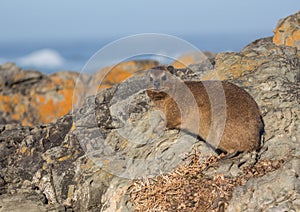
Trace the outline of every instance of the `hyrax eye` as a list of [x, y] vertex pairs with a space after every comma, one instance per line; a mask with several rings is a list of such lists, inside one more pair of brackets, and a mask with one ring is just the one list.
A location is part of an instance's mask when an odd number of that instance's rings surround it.
[[167, 80], [167, 76], [165, 75], [163, 75], [161, 79], [164, 81]]

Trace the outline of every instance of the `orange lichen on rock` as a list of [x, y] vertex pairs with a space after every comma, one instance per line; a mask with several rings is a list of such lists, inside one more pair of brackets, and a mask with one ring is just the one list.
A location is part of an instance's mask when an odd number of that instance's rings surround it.
[[293, 15], [292, 15], [280, 20], [279, 21], [274, 31], [274, 33], [273, 42], [277, 45], [283, 45], [296, 47], [300, 50], [300, 11]]
[[145, 70], [158, 65], [158, 62], [153, 60], [135, 60], [131, 61], [125, 61], [113, 66], [106, 67], [98, 71], [95, 75], [96, 82], [97, 86], [100, 90], [111, 87], [114, 84], [119, 83], [125, 80], [130, 77], [135, 73], [138, 71]]
[[[155, 61], [151, 60], [138, 60], [136, 61], [127, 61], [111, 67], [107, 67], [101, 70], [92, 76], [84, 75], [74, 72], [62, 71], [48, 76], [36, 71], [26, 71], [19, 68], [14, 64], [8, 63], [0, 66], [0, 86], [3, 92], [0, 92], [0, 113], [3, 113], [5, 122], [18, 122], [26, 126], [30, 126], [38, 124], [47, 124], [68, 113], [72, 108], [73, 104], [80, 104], [79, 101], [84, 99], [80, 99], [80, 95], [88, 95], [89, 86], [93, 88], [99, 87], [100, 89], [107, 88], [115, 84], [123, 81], [138, 71], [150, 68], [159, 64]], [[92, 79], [92, 85], [96, 85], [95, 87], [85, 83]], [[73, 94], [76, 87], [76, 95]]]
[[[274, 57], [274, 53], [278, 53], [282, 51], [279, 47], [272, 42], [272, 38], [265, 38], [254, 41], [245, 47], [239, 52], [222, 52], [217, 54], [213, 60], [214, 64], [214, 68], [210, 69], [203, 73], [201, 80], [221, 80], [236, 79], [248, 73], [256, 71], [261, 66], [270, 62], [270, 58]], [[295, 53], [296, 55], [296, 49], [294, 49]]]
[[47, 95], [43, 94], [35, 93], [32, 97], [32, 101], [33, 105], [36, 109], [37, 115], [42, 123], [48, 123], [66, 114], [71, 110], [72, 106], [73, 91], [75, 86], [76, 79], [79, 74], [71, 72], [63, 72], [54, 74], [49, 77], [50, 81], [44, 85], [46, 87], [42, 88], [47, 90]]
[[38, 104], [40, 106], [37, 108], [37, 112], [39, 116], [41, 121], [45, 123], [48, 123], [49, 121], [48, 117], [51, 113], [53, 114], [54, 107], [52, 99], [46, 100], [46, 97], [44, 96], [35, 96], [34, 103], [33, 101], [33, 105], [35, 108]]
[[60, 72], [51, 76], [43, 75], [39, 72], [35, 71], [25, 71], [18, 68], [13, 64], [6, 64], [0, 67], [1, 73], [0, 78], [2, 90], [3, 91], [0, 95], [0, 111], [4, 116], [7, 122], [18, 122], [26, 126], [31, 126], [37, 124], [44, 124], [53, 121], [69, 112], [72, 106], [72, 98], [76, 80], [79, 75], [78, 73], [70, 72]]
[[135, 60], [133, 61], [126, 61], [115, 65], [102, 68], [92, 75], [89, 79], [87, 84], [78, 85], [79, 83], [76, 84], [76, 90], [74, 94], [73, 103], [73, 109], [79, 108], [80, 105], [85, 101], [86, 97], [94, 95], [104, 89], [109, 88], [113, 85], [122, 82], [136, 73], [141, 73], [139, 72], [158, 65], [158, 62], [153, 60]]
[[10, 104], [11, 106], [11, 96], [1, 95], [0, 96], [0, 110], [4, 112], [9, 112], [11, 109]]
[[181, 56], [174, 61], [172, 65], [175, 68], [185, 68], [190, 65], [200, 63], [210, 58], [214, 57], [215, 54], [210, 52], [190, 52]]
[[[228, 52], [223, 52], [225, 53], [220, 53], [216, 55], [215, 59], [216, 63], [215, 65], [215, 69], [207, 72], [203, 75], [202, 80], [213, 80], [211, 79], [220, 80], [225, 80], [229, 78], [237, 78], [241, 76], [246, 72], [255, 70], [255, 68], [262, 64], [264, 60], [253, 60], [252, 57], [248, 57], [244, 55], [242, 55], [238, 53]], [[222, 61], [221, 63], [218, 61]]]

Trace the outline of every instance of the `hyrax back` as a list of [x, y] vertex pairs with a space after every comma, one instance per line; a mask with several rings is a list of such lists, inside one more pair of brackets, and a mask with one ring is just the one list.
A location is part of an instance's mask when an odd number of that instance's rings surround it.
[[[150, 83], [156, 83], [146, 91], [148, 95], [159, 109], [165, 114], [167, 124], [167, 128], [178, 128], [183, 129], [199, 136], [214, 147], [229, 153], [248, 151], [257, 149], [260, 145], [261, 134], [263, 130], [263, 124], [258, 106], [253, 98], [243, 89], [231, 83], [223, 81], [185, 81], [184, 83], [191, 92], [196, 102], [196, 107], [191, 106], [190, 100], [186, 102], [186, 92], [181, 89], [182, 85], [178, 86], [171, 83], [169, 86], [174, 86], [175, 94], [177, 96], [176, 101], [168, 93], [171, 89], [164, 87], [159, 87], [160, 84], [169, 85], [164, 82], [154, 82], [160, 80], [167, 78], [162, 74], [152, 73]], [[199, 119], [199, 126], [195, 132], [193, 121], [192, 121], [195, 117]]]

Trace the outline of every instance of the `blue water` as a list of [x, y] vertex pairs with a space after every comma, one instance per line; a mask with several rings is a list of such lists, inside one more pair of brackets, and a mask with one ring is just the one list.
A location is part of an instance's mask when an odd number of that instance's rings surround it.
[[[28, 42], [19, 42], [12, 42], [0, 43], [0, 63], [7, 62], [15, 62], [19, 66], [25, 69], [35, 69], [48, 74], [62, 70], [80, 71], [84, 65], [88, 60], [94, 53], [109, 41], [49, 41], [42, 42], [40, 41], [36, 42], [32, 41]], [[63, 64], [51, 66], [47, 65], [22, 64], [21, 59], [35, 52], [41, 50], [49, 50], [53, 51], [58, 54], [57, 56], [63, 60]]]
[[[108, 39], [98, 39], [70, 40], [62, 40], [54, 41], [56, 40], [34, 41], [0, 42], [0, 64], [7, 62], [14, 62], [22, 68], [38, 70], [44, 73], [49, 74], [63, 70], [67, 70], [80, 72], [89, 59], [99, 50], [103, 47], [117, 39], [112, 38]], [[250, 35], [246, 34], [220, 35], [192, 36], [186, 35], [178, 37], [187, 41], [202, 51], [208, 51], [217, 53], [224, 51], [240, 51], [245, 46], [251, 42], [259, 38], [270, 36], [270, 34], [259, 33]]]

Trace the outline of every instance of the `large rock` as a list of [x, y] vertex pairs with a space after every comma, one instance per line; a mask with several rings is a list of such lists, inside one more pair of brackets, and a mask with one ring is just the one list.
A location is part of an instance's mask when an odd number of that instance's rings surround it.
[[[106, 67], [102, 69], [96, 73], [92, 80], [96, 80], [98, 82], [96, 86], [98, 86], [100, 90], [111, 87], [111, 86], [116, 84], [122, 82], [128, 78], [133, 76], [137, 71], [145, 70], [155, 66], [158, 66], [158, 62], [154, 60], [136, 60], [134, 61], [128, 61]], [[89, 83], [95, 84], [95, 82], [91, 82]]]
[[19, 68], [14, 64], [8, 63], [0, 66], [0, 111], [2, 115], [1, 123], [20, 123], [25, 126], [37, 124], [48, 123], [68, 113], [71, 107], [72, 103], [73, 89], [76, 81], [79, 77], [79, 74], [74, 72], [61, 72], [49, 76], [44, 75], [37, 71], [26, 71]]
[[231, 200], [227, 211], [299, 211], [300, 207], [300, 185], [299, 181], [300, 167], [300, 163], [299, 158], [294, 158], [288, 161], [287, 161], [285, 165], [279, 169], [262, 177], [258, 178], [253, 178], [248, 181], [246, 185], [241, 187], [237, 187]]
[[[82, 100], [79, 93], [85, 94], [89, 93], [90, 86], [95, 86], [99, 87], [98, 91], [123, 81], [139, 70], [143, 70], [158, 65], [157, 61], [147, 60], [139, 60], [120, 63], [112, 67], [107, 67], [100, 70], [91, 76], [85, 73], [81, 74], [67, 71], [59, 72], [48, 76], [36, 71], [28, 71], [18, 68], [15, 64], [9, 63], [0, 66], [0, 115], [1, 113], [0, 123], [19, 123], [25, 126], [32, 126], [38, 124], [47, 124], [66, 114], [71, 110], [73, 105], [80, 105]], [[78, 95], [73, 95], [75, 87]]]
[[274, 33], [273, 42], [278, 45], [283, 45], [296, 47], [296, 48], [300, 49], [300, 11], [292, 15], [280, 20], [279, 21], [274, 31]]

